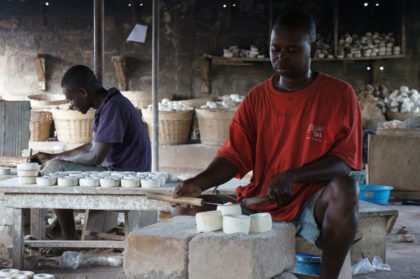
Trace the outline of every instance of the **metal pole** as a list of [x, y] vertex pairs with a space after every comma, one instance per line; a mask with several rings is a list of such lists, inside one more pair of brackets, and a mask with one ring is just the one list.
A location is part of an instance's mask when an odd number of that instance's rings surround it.
[[103, 85], [104, 63], [104, 0], [94, 0], [94, 71], [97, 78], [101, 86]]
[[153, 28], [152, 37], [152, 111], [153, 115], [152, 119], [153, 123], [152, 132], [152, 171], [159, 171], [159, 142], [158, 138], [159, 134], [158, 125], [158, 115], [159, 117], [158, 108], [158, 85], [159, 63], [159, 5], [160, 0], [153, 0], [153, 23], [152, 30]]

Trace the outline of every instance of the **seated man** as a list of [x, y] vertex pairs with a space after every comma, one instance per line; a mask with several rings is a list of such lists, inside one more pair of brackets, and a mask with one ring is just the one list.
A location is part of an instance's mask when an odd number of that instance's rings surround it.
[[[106, 90], [100, 85], [92, 71], [88, 67], [81, 65], [71, 67], [64, 75], [61, 84], [66, 97], [70, 102], [71, 108], [86, 114], [90, 108], [96, 109], [92, 129], [95, 133], [93, 141], [72, 150], [57, 154], [52, 154], [40, 152], [30, 157], [30, 161], [38, 162], [45, 165], [41, 171], [43, 175], [61, 171], [99, 171], [108, 169], [119, 171], [150, 171], [151, 165], [151, 148], [147, 130], [138, 112], [128, 99], [123, 96], [116, 88]], [[76, 239], [74, 222], [72, 210], [59, 209], [55, 210], [61, 231], [60, 239]]]
[[[181, 196], [199, 197], [203, 191], [226, 182], [236, 175], [242, 177], [252, 170], [253, 174], [249, 185], [236, 188], [236, 201], [246, 198], [268, 195], [269, 202], [243, 208], [243, 213], [269, 212], [274, 221], [286, 221], [295, 223], [297, 234], [323, 249], [321, 272], [321, 278], [337, 278], [347, 253], [353, 241], [358, 223], [358, 183], [348, 175], [351, 169], [361, 169], [361, 150], [362, 136], [360, 111], [355, 93], [349, 84], [325, 74], [311, 71], [311, 59], [315, 56], [317, 48], [315, 41], [315, 24], [313, 18], [305, 12], [298, 10], [284, 12], [276, 21], [271, 34], [270, 57], [275, 75], [251, 90], [247, 95], [230, 124], [228, 138], [206, 170], [176, 187], [173, 194], [175, 198]], [[173, 208], [172, 215], [187, 214], [195, 214], [199, 209], [179, 205]], [[225, 196], [217, 195], [212, 197], [213, 202], [225, 202], [230, 200]]]

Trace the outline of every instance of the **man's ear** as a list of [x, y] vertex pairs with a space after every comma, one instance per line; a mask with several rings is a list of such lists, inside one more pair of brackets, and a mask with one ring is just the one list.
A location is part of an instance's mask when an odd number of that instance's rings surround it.
[[310, 50], [310, 56], [312, 60], [315, 56], [317, 52], [318, 48], [318, 44], [316, 42], [312, 42], [310, 45], [311, 49]]
[[84, 88], [79, 88], [79, 91], [81, 95], [85, 98], [89, 97], [88, 96], [88, 93], [86, 89]]

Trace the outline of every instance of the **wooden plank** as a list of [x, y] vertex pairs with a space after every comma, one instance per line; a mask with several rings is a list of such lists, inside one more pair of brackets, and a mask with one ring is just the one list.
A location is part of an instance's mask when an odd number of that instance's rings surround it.
[[24, 267], [24, 243], [23, 230], [22, 232], [23, 226], [23, 213], [22, 215], [23, 210], [21, 209], [16, 209], [15, 211], [14, 209], [14, 213], [13, 220], [14, 218], [13, 229], [13, 267], [22, 270]]
[[377, 135], [381, 135], [386, 136], [386, 135], [393, 136], [420, 136], [420, 129], [407, 129], [393, 128], [391, 129], [378, 129], [377, 131]]
[[210, 94], [210, 59], [204, 56], [204, 57], [201, 58], [201, 68], [200, 66], [201, 74], [201, 78], [202, 82], [201, 87], [201, 92], [205, 94]]
[[124, 91], [127, 89], [126, 80], [126, 79], [123, 68], [124, 64], [124, 59], [119, 56], [113, 56], [111, 60], [112, 60], [117, 77], [118, 85], [119, 90]]
[[108, 241], [97, 240], [85, 241], [55, 240], [25, 240], [25, 246], [33, 248], [51, 247], [66, 248], [118, 248], [120, 249], [125, 247], [125, 241], [116, 241], [112, 240]]
[[24, 193], [39, 194], [43, 193], [48, 194], [71, 194], [100, 195], [132, 195], [141, 196], [147, 193], [171, 193], [173, 189], [177, 184], [177, 182], [169, 183], [165, 184], [165, 186], [153, 189], [139, 188], [131, 188], [117, 187], [113, 188], [91, 187], [82, 187], [78, 186], [72, 187], [43, 186], [37, 186], [36, 184], [30, 185], [20, 185], [16, 176], [11, 178], [0, 182], [0, 193], [6, 192], [11, 193]]
[[97, 239], [100, 238], [106, 239], [119, 241], [123, 241], [125, 240], [125, 236], [108, 233], [100, 232], [96, 232], [88, 231], [87, 230], [86, 235], [91, 236]]
[[138, 196], [132, 195], [128, 196], [120, 195], [92, 195], [70, 194], [22, 194], [4, 193], [4, 198], [6, 201], [6, 206], [18, 208], [46, 208], [69, 209], [83, 209], [106, 210], [155, 210], [170, 211], [171, 207], [169, 203], [160, 201], [150, 200], [143, 196]]
[[22, 151], [28, 148], [30, 132], [29, 126], [31, 106], [29, 101], [8, 101], [0, 100], [0, 156], [21, 156]]
[[406, 191], [392, 190], [391, 192], [391, 196], [393, 199], [400, 200], [406, 200], [420, 198], [420, 191]]
[[420, 153], [420, 137], [414, 136], [393, 136], [369, 135], [368, 142], [368, 161], [369, 167], [368, 184], [387, 185], [393, 186], [395, 191], [420, 191], [420, 156], [417, 155]]
[[45, 91], [46, 90], [46, 86], [45, 67], [45, 56], [39, 54], [39, 55], [33, 58], [33, 60], [35, 65], [36, 73], [37, 71], [38, 83], [39, 85], [41, 90]]

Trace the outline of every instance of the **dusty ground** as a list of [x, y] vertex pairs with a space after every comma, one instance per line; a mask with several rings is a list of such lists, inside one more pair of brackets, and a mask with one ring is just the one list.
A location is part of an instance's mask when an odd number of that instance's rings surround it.
[[[387, 236], [387, 250], [386, 263], [390, 265], [392, 271], [380, 271], [368, 274], [355, 276], [354, 278], [361, 279], [400, 279], [420, 278], [420, 206], [403, 206], [391, 206], [399, 210], [399, 217], [392, 232]], [[49, 261], [44, 261], [41, 267], [34, 270], [37, 273], [50, 273], [56, 275], [56, 279], [125, 279], [122, 268], [105, 267], [85, 268], [74, 270], [66, 270], [58, 268], [55, 261], [50, 259]], [[414, 234], [416, 238], [416, 243], [402, 243], [395, 240], [397, 236], [395, 231], [403, 225], [406, 226], [410, 234]], [[101, 251], [90, 251], [87, 256], [98, 256]], [[0, 266], [9, 265], [11, 261], [5, 261], [0, 261]], [[106, 254], [119, 254], [108, 250], [107, 249]]]

